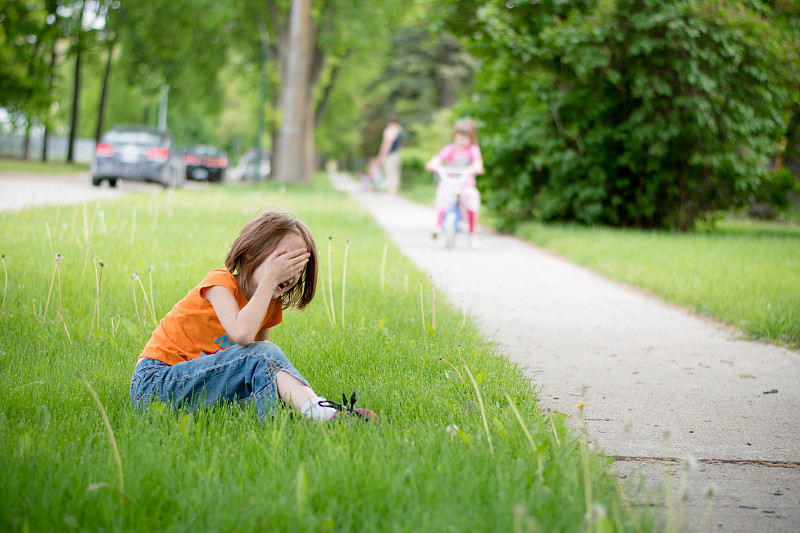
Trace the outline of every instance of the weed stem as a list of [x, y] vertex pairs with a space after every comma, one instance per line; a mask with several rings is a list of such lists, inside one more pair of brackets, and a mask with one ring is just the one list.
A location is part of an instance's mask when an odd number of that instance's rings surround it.
[[139, 313], [138, 306], [135, 289], [135, 283], [138, 278], [138, 274], [134, 273], [132, 276], [132, 292], [137, 318], [140, 328], [143, 328], [143, 324]]
[[68, 329], [62, 314], [60, 310], [55, 311], [61, 322], [67, 336], [69, 342], [72, 343], [71, 336]]
[[442, 357], [438, 358], [444, 362], [448, 364], [456, 373], [459, 377], [463, 385], [464, 381], [463, 377], [461, 374], [454, 365], [447, 360]]
[[331, 305], [331, 316], [334, 326], [336, 323], [335, 311], [332, 288], [332, 274], [331, 251], [331, 243], [332, 237], [328, 236], [328, 273], [329, 289], [329, 293]]
[[76, 370], [76, 375], [90, 393], [102, 417], [103, 421], [112, 449], [116, 465], [119, 485], [119, 492], [124, 495], [124, 478], [122, 464], [117, 443], [108, 417], [105, 409], [96, 392], [81, 372]]
[[383, 252], [381, 266], [380, 277], [381, 289], [382, 295], [385, 291], [385, 276], [386, 258], [389, 244], [385, 243], [383, 248]]
[[421, 311], [421, 321], [423, 332], [424, 333], [426, 329], [425, 315], [424, 308], [424, 302], [422, 282], [420, 279], [419, 284], [420, 301]]
[[537, 451], [536, 444], [519, 411], [516, 406], [511, 397], [505, 389], [503, 389], [503, 393], [507, 399], [508, 403], [512, 410], [523, 431], [531, 446], [534, 453]]
[[342, 297], [341, 320], [343, 328], [345, 327], [345, 296], [347, 264], [348, 252], [349, 247], [351, 243], [348, 239], [345, 242], [345, 250], [343, 270], [342, 291]]
[[4, 253], [1, 257], [2, 257], [2, 261], [4, 272], [4, 289], [3, 293], [2, 304], [0, 304], [0, 317], [2, 317], [4, 310], [4, 305], [6, 297], [7, 290], [8, 284], [8, 279], [7, 270]]
[[463, 359], [461, 359], [461, 363], [464, 367], [467, 374], [476, 392], [482, 419], [491, 454], [494, 456], [494, 451], [491, 436], [488, 425], [485, 408], [481, 394], [477, 384], [469, 368]]
[[592, 530], [592, 524], [594, 519], [592, 515], [592, 504], [593, 500], [591, 480], [591, 474], [588, 450], [588, 438], [586, 430], [584, 411], [584, 404], [580, 403], [578, 406], [581, 422], [581, 431], [582, 435], [581, 446], [581, 452], [584, 480], [585, 512], [586, 528], [587, 532]]

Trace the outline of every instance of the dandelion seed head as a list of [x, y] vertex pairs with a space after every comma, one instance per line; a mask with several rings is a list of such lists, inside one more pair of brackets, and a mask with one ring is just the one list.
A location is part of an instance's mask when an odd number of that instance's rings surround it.
[[62, 222], [61, 225], [62, 229], [67, 229], [68, 225], [66, 222]]
[[136, 281], [138, 278], [138, 273], [136, 272], [134, 272], [131, 277], [132, 277], [132, 280]]
[[596, 520], [604, 518], [607, 516], [607, 511], [606, 506], [599, 502], [595, 502], [592, 504], [591, 515], [592, 519]]
[[683, 459], [682, 464], [682, 468], [684, 472], [691, 472], [696, 470], [698, 465], [696, 460], [693, 456], [688, 456]]
[[150, 267], [149, 265], [147, 269], [149, 273], [150, 272], [151, 272], [155, 270], [155, 266], [154, 265], [150, 265]]
[[351, 242], [349, 239], [345, 241], [345, 246], [350, 246]]
[[55, 260], [56, 262], [60, 262], [63, 258], [65, 256], [61, 255], [63, 254], [57, 253], [55, 255]]
[[97, 213], [98, 218], [103, 218], [104, 216], [104, 212], [105, 211], [102, 210], [98, 211], [98, 215]]
[[98, 261], [98, 263], [100, 267], [104, 267], [104, 260], [102, 259]]

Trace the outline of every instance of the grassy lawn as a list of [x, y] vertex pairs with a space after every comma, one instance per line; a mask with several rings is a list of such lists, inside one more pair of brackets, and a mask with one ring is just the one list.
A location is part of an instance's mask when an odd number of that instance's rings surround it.
[[775, 224], [738, 220], [726, 220], [717, 223], [715, 229], [687, 234], [625, 230], [531, 223], [521, 224], [517, 231], [518, 235], [620, 281], [641, 287], [692, 311], [719, 319], [742, 330], [752, 338], [767, 340], [795, 348], [800, 347], [800, 226]]
[[88, 171], [90, 166], [90, 163], [74, 163], [68, 164], [64, 162], [26, 160], [11, 158], [0, 157], [0, 173], [50, 174], [71, 174]]
[[[649, 531], [656, 527], [652, 515], [626, 500], [608, 459], [594, 454], [565, 428], [564, 415], [540, 412], [533, 387], [520, 369], [496, 353], [467, 318], [438, 299], [433, 329], [432, 286], [392, 245], [388, 245], [384, 270], [381, 263], [388, 238], [373, 221], [344, 195], [321, 188], [264, 185], [140, 195], [107, 202], [0, 213], [4, 281], [0, 325], [0, 529], [4, 531], [255, 531]], [[132, 367], [155, 322], [148, 301], [159, 318], [212, 268], [221, 267], [227, 249], [245, 222], [263, 207], [291, 211], [308, 224], [317, 238], [326, 283], [331, 270], [336, 325], [331, 323], [321, 291], [305, 313], [290, 312], [271, 335], [320, 394], [333, 398], [357, 390], [360, 406], [372, 408], [383, 417], [377, 425], [313, 425], [283, 410], [262, 426], [254, 411], [225, 406], [193, 412], [173, 412], [157, 404], [139, 415], [130, 407], [129, 390]], [[108, 428], [89, 386], [107, 414]]]
[[[617, 280], [643, 288], [670, 302], [680, 305], [700, 314], [716, 318], [741, 330], [752, 338], [774, 342], [796, 349], [800, 347], [800, 225], [772, 223], [730, 218], [716, 223], [714, 228], [703, 228], [691, 234], [584, 227], [575, 225], [524, 223], [517, 228], [516, 235]], [[434, 186], [417, 186], [403, 191], [403, 196], [419, 203], [432, 206], [435, 193]], [[480, 222], [491, 227], [490, 214], [483, 210]]]

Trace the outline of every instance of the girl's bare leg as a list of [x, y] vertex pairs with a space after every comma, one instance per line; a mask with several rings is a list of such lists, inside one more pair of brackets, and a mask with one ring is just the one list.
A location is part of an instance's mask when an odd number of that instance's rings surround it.
[[279, 396], [284, 403], [291, 406], [300, 411], [307, 402], [317, 396], [310, 387], [303, 384], [296, 378], [287, 372], [279, 370], [276, 374], [276, 384]]

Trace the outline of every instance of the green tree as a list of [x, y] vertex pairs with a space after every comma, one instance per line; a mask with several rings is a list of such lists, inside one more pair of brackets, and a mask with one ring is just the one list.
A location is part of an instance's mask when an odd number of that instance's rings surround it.
[[0, 0], [0, 106], [6, 109], [10, 114], [14, 123], [25, 127], [26, 133], [25, 156], [27, 157], [27, 134], [30, 130], [32, 122], [45, 116], [50, 103], [49, 83], [51, 70], [50, 56], [56, 37], [52, 29], [56, 27], [54, 18], [51, 18], [47, 5], [19, 0]]
[[613, 0], [570, 2], [552, 1], [481, 5], [477, 2], [452, 1], [441, 9], [451, 29], [464, 35], [474, 53], [485, 59], [475, 82], [479, 97], [465, 109], [482, 120], [488, 180], [485, 197], [507, 226], [520, 219], [533, 217], [625, 226], [689, 229], [698, 217], [742, 204], [764, 177], [785, 127], [784, 114], [790, 95], [790, 85], [797, 82], [797, 46], [771, 22], [772, 11], [760, 3], [731, 0], [709, 2], [701, 1]]

